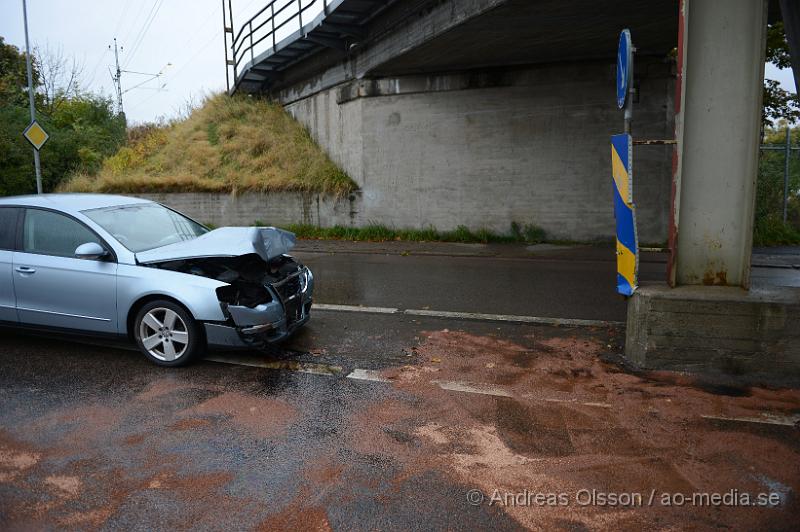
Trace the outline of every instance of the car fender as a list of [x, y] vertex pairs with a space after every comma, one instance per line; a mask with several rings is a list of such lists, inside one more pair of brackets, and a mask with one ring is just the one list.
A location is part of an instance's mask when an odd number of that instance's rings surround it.
[[216, 288], [228, 285], [223, 282], [199, 276], [150, 267], [119, 264], [117, 275], [117, 305], [119, 329], [120, 334], [127, 334], [127, 317], [133, 305], [144, 297], [151, 296], [166, 296], [183, 304], [197, 321], [225, 321], [226, 319], [216, 294]]

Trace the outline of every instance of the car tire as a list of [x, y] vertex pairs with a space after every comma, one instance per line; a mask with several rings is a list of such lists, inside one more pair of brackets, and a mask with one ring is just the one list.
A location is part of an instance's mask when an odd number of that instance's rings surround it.
[[146, 303], [139, 311], [134, 321], [133, 334], [137, 344], [142, 353], [151, 361], [157, 365], [170, 367], [181, 366], [190, 362], [204, 347], [204, 340], [199, 326], [189, 312], [179, 305], [171, 301], [165, 300], [157, 300]]

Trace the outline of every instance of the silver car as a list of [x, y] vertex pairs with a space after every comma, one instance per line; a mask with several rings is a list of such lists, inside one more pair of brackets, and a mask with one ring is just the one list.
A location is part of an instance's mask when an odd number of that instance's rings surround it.
[[228, 227], [212, 230], [156, 202], [123, 196], [86, 194], [56, 194], [0, 198], [0, 324], [86, 334], [123, 336], [134, 340], [148, 359], [161, 366], [183, 365], [209, 347], [236, 348], [258, 347], [283, 340], [309, 320], [314, 281], [311, 271], [287, 254], [296, 241], [293, 233], [270, 227]]

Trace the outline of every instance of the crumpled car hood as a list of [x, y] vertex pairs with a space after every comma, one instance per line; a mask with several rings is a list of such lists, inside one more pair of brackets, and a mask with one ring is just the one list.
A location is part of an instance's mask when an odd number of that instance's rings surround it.
[[192, 240], [171, 244], [142, 252], [136, 253], [136, 261], [141, 264], [148, 264], [167, 261], [215, 257], [235, 257], [250, 254], [256, 254], [267, 261], [286, 253], [293, 248], [297, 240], [293, 233], [273, 227], [225, 227], [213, 230]]

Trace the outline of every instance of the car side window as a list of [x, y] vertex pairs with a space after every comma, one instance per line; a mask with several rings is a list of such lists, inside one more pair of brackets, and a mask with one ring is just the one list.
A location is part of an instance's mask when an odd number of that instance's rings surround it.
[[0, 207], [0, 250], [12, 250], [15, 248], [15, 244], [17, 225], [18, 208], [8, 207]]
[[76, 248], [85, 243], [94, 242], [103, 245], [97, 236], [91, 231], [80, 223], [69, 217], [55, 212], [35, 209], [26, 209], [23, 236], [23, 251], [27, 252], [68, 257], [74, 257]]

